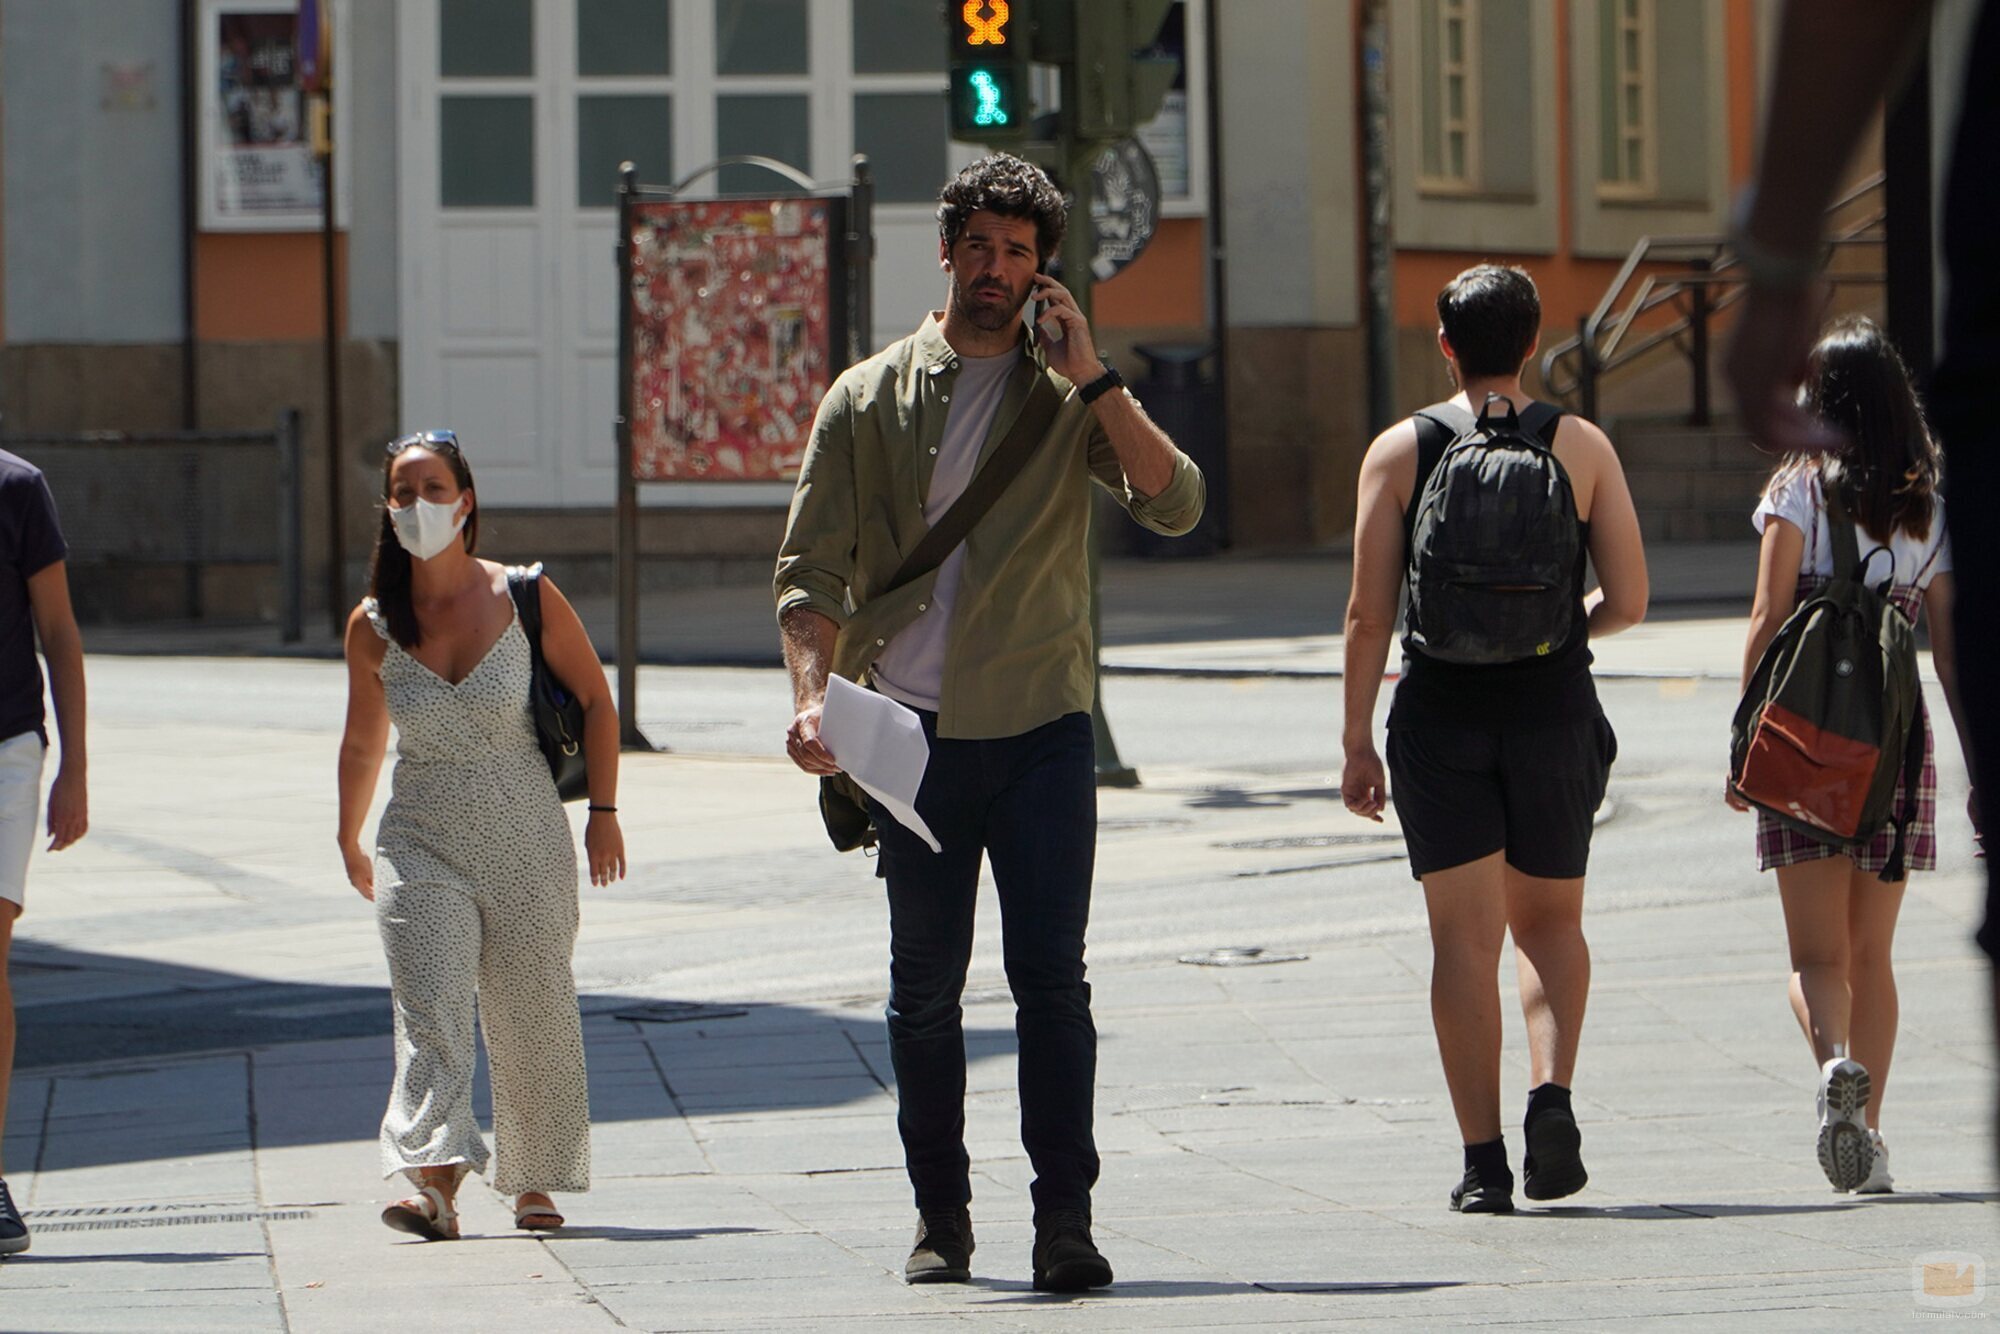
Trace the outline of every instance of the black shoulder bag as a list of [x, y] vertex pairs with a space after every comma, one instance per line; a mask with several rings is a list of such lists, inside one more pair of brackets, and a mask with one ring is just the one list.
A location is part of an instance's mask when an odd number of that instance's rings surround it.
[[529, 707], [539, 746], [547, 762], [561, 801], [577, 801], [589, 795], [584, 743], [584, 712], [580, 703], [549, 670], [542, 649], [542, 624], [540, 602], [542, 566], [538, 563], [530, 567], [509, 569], [507, 576], [509, 590], [531, 648], [532, 660]]
[[[1009, 431], [959, 497], [918, 542], [877, 597], [892, 593], [938, 568], [1007, 489], [1048, 433], [1062, 402], [1044, 371], [1038, 369], [1026, 403]], [[878, 835], [860, 788], [844, 773], [821, 778], [819, 806], [830, 840], [839, 852], [876, 846]]]

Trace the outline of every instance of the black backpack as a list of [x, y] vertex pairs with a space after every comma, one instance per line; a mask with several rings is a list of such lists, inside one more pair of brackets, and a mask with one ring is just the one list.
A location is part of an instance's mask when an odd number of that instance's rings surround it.
[[[1732, 720], [1730, 785], [1736, 794], [1775, 817], [1782, 824], [1832, 846], [1849, 849], [1865, 845], [1893, 818], [1897, 837], [1879, 878], [1890, 883], [1904, 878], [1907, 827], [1915, 817], [1925, 738], [1918, 716], [1919, 685], [1914, 626], [1888, 596], [1894, 570], [1872, 587], [1868, 582], [1869, 563], [1884, 547], [1860, 554], [1856, 528], [1829, 487], [1826, 514], [1834, 555], [1833, 579], [1797, 607], [1764, 651]], [[1891, 810], [1899, 775], [1906, 786], [1903, 809]]]
[[1520, 415], [1503, 395], [1489, 394], [1478, 418], [1453, 404], [1442, 404], [1416, 413], [1420, 468], [1443, 437], [1450, 440], [1423, 480], [1410, 512], [1406, 646], [1430, 658], [1458, 664], [1492, 665], [1545, 657], [1559, 650], [1572, 635], [1580, 606], [1575, 583], [1582, 559], [1583, 539], [1570, 481], [1551, 449], [1562, 410], [1537, 401]]

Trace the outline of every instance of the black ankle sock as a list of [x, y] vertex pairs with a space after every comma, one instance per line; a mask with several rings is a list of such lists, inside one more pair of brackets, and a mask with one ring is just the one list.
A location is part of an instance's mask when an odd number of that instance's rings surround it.
[[1477, 1172], [1482, 1183], [1489, 1185], [1495, 1185], [1512, 1180], [1512, 1174], [1507, 1159], [1504, 1138], [1497, 1138], [1491, 1141], [1464, 1146], [1464, 1163], [1468, 1170]]
[[1524, 1122], [1532, 1122], [1540, 1112], [1550, 1109], [1558, 1109], [1573, 1114], [1570, 1089], [1552, 1082], [1543, 1084], [1530, 1091]]

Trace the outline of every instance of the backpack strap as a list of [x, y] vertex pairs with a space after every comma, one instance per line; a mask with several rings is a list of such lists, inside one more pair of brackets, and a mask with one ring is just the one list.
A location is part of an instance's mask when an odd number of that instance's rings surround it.
[[1832, 547], [1833, 578], [1863, 581], [1865, 574], [1862, 568], [1856, 526], [1847, 514], [1836, 490], [1822, 484], [1822, 488]]
[[1477, 420], [1472, 413], [1447, 401], [1417, 411], [1410, 417], [1417, 434], [1417, 468], [1409, 502], [1405, 509], [1404, 522], [1407, 551], [1412, 544], [1417, 503], [1430, 476], [1442, 460], [1444, 453], [1456, 439], [1476, 428]]
[[1520, 426], [1523, 432], [1538, 440], [1546, 447], [1552, 450], [1560, 420], [1565, 413], [1559, 406], [1536, 400], [1519, 417]]
[[1893, 820], [1896, 833], [1890, 856], [1878, 877], [1882, 882], [1892, 883], [1906, 879], [1906, 846], [1909, 829], [1918, 816], [1918, 789], [1921, 782], [1925, 743], [1924, 718], [1920, 707], [1910, 720], [1905, 746], [1902, 780], [1904, 799], [1902, 810]]

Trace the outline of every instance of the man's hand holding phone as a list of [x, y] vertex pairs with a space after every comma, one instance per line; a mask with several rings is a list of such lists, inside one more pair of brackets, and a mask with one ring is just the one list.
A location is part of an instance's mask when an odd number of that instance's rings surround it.
[[1105, 368], [1098, 356], [1088, 323], [1070, 291], [1060, 282], [1045, 273], [1038, 273], [1033, 279], [1034, 318], [1049, 367], [1074, 384], [1085, 385], [1102, 376]]

